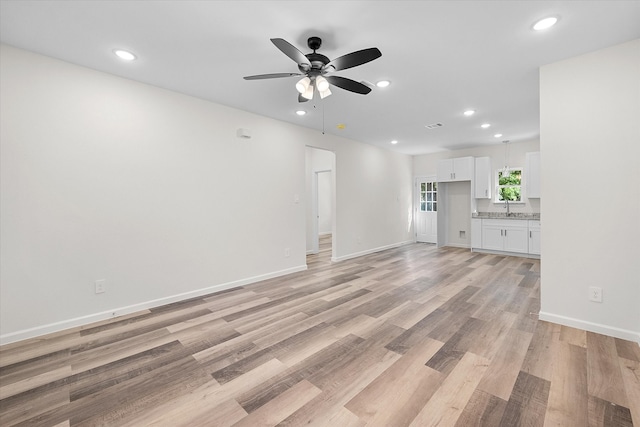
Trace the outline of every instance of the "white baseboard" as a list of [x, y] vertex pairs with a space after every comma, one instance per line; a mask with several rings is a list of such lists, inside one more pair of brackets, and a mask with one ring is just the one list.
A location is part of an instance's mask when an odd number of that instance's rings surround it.
[[466, 249], [470, 249], [470, 245], [466, 244], [458, 244], [452, 243], [448, 243], [443, 246], [445, 246], [452, 247]]
[[541, 259], [541, 256], [538, 254], [534, 254], [514, 252], [508, 252], [502, 251], [492, 250], [477, 248], [471, 248], [471, 251], [477, 253], [483, 253], [496, 255], [513, 256], [526, 258], [537, 259]]
[[595, 323], [578, 319], [568, 317], [545, 312], [540, 311], [538, 319], [562, 325], [597, 333], [630, 341], [637, 342], [640, 346], [640, 331], [633, 331]]
[[116, 317], [121, 316], [156, 307], [229, 289], [297, 272], [307, 270], [306, 264], [300, 266], [256, 276], [216, 285], [209, 287], [131, 305], [117, 308], [102, 312], [65, 320], [53, 323], [6, 334], [0, 336], [0, 345], [3, 345], [73, 328]]
[[411, 241], [407, 241], [388, 245], [379, 247], [372, 249], [350, 254], [338, 257], [332, 257], [331, 260], [333, 262], [337, 262], [359, 257], [362, 256], [378, 252], [385, 250], [394, 248], [406, 245], [416, 243], [412, 239]]

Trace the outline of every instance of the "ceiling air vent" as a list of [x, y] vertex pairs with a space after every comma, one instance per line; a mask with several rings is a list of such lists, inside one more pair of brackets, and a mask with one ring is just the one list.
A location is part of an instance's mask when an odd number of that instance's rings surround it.
[[433, 123], [435, 124], [426, 125], [425, 127], [428, 129], [435, 129], [443, 126], [443, 124], [441, 123]]

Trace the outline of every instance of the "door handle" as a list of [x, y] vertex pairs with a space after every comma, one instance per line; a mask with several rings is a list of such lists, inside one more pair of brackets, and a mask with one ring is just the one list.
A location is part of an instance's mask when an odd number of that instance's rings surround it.
[[530, 230], [529, 235], [530, 233], [530, 238], [532, 238], [532, 233]]

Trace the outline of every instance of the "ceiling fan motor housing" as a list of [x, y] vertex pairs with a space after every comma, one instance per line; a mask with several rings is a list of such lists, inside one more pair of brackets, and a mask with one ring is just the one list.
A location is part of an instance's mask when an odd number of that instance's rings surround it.
[[330, 62], [329, 58], [321, 54], [313, 52], [305, 55], [311, 64], [311, 68], [309, 69], [307, 64], [299, 64], [298, 67], [301, 71], [307, 73], [307, 72], [311, 75], [319, 75], [322, 73], [322, 69], [326, 64]]

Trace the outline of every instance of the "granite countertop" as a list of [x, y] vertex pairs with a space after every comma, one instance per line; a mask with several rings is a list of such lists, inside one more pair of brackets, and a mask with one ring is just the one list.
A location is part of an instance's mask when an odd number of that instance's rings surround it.
[[506, 212], [478, 212], [472, 214], [472, 218], [485, 219], [502, 219], [525, 220], [540, 220], [540, 213], [531, 213], [511, 212], [509, 216], [507, 216]]

